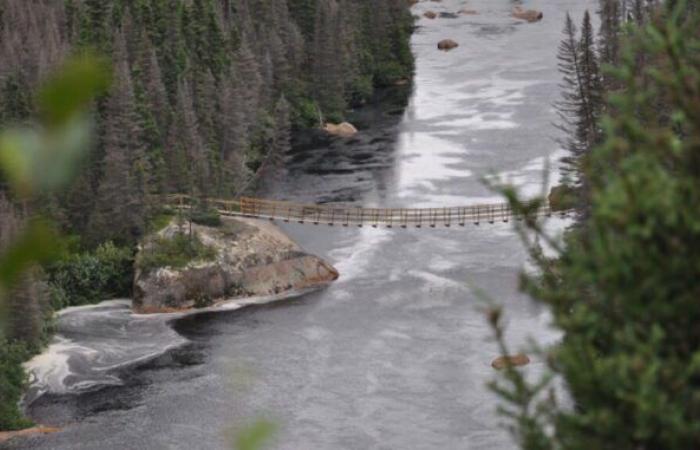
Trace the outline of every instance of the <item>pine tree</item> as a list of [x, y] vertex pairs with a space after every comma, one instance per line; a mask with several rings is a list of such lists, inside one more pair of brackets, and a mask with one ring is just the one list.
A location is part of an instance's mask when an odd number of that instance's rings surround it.
[[147, 214], [146, 207], [149, 190], [149, 175], [150, 169], [147, 162], [135, 99], [124, 34], [121, 30], [115, 37], [115, 77], [113, 91], [107, 102], [104, 142], [105, 150], [102, 165], [102, 174], [97, 192], [97, 203], [90, 222], [90, 228], [96, 242], [109, 239], [119, 242], [131, 242], [142, 233]]
[[340, 41], [341, 35], [341, 14], [336, 0], [319, 0], [317, 6], [313, 47], [312, 66], [315, 97], [323, 112], [333, 120], [338, 121], [342, 116], [345, 104], [343, 75], [344, 63], [344, 55], [341, 49]]
[[81, 41], [84, 46], [95, 47], [100, 50], [104, 51], [110, 48], [109, 42], [112, 35], [111, 24], [113, 2], [101, 0], [84, 0], [82, 8], [83, 14], [83, 19]]
[[[700, 209], [691, 206], [700, 203], [700, 90], [696, 89], [700, 73], [698, 12], [686, 16], [680, 8], [664, 11], [656, 23], [637, 30], [623, 46], [623, 54], [633, 55], [642, 50], [650, 55], [650, 87], [639, 81], [648, 78], [638, 73], [634, 57], [623, 58], [619, 82], [624, 88], [613, 94], [617, 110], [609, 119], [604, 142], [592, 150], [585, 172], [592, 190], [591, 212], [581, 225], [570, 231], [561, 245], [532, 221], [530, 230], [522, 230], [525, 238], [531, 233], [557, 247], [557, 260], [547, 259], [538, 245], [527, 244], [539, 275], [522, 275], [522, 287], [538, 303], [549, 308], [552, 315], [552, 325], [562, 332], [562, 340], [542, 354], [549, 370], [534, 382], [516, 369], [508, 369], [505, 376], [493, 386], [507, 404], [501, 410], [508, 416], [520, 447], [531, 450], [576, 449], [695, 449], [700, 441], [700, 365], [700, 310], [698, 306], [700, 266], [692, 262], [700, 260]], [[676, 122], [664, 123], [657, 114], [660, 102], [677, 113]], [[505, 353], [499, 310], [490, 315]], [[672, 60], [681, 71], [665, 70]]]
[[580, 77], [581, 91], [585, 100], [581, 105], [580, 117], [581, 121], [580, 127], [581, 141], [585, 143], [588, 150], [600, 143], [600, 120], [604, 103], [602, 80], [598, 59], [595, 49], [594, 34], [590, 14], [586, 10], [584, 16], [578, 50], [581, 72]]
[[[32, 267], [21, 275], [20, 279], [14, 283], [3, 297], [7, 302], [5, 306], [8, 319], [6, 330], [0, 330], [2, 338], [21, 342], [30, 348], [37, 349], [44, 337], [44, 325], [49, 312], [48, 295], [42, 271], [37, 267]], [[0, 190], [0, 253], [3, 253], [22, 231], [26, 224], [27, 211], [23, 212], [10, 201], [4, 193]], [[0, 364], [5, 363], [1, 359]]]
[[280, 164], [284, 156], [291, 148], [291, 131], [290, 110], [290, 106], [284, 95], [276, 102], [275, 113], [275, 129], [273, 141], [273, 146], [270, 164]]
[[239, 84], [235, 79], [221, 83], [219, 88], [220, 92], [217, 117], [218, 123], [217, 127], [220, 133], [219, 142], [219, 158], [220, 163], [217, 178], [217, 190], [220, 194], [229, 195], [236, 192], [236, 186], [242, 187], [247, 177], [244, 161], [249, 141], [249, 135], [246, 116], [246, 109], [238, 89]]
[[[621, 11], [620, 0], [600, 0], [600, 8], [599, 12], [601, 24], [600, 26], [599, 47], [600, 56], [602, 63], [614, 66], [618, 65], [620, 61], [620, 45], [623, 15]], [[615, 81], [614, 77], [606, 77], [606, 88], [612, 90], [614, 86]]]
[[32, 102], [30, 96], [31, 90], [22, 71], [19, 71], [6, 77], [2, 83], [0, 90], [0, 97], [2, 100], [0, 103], [0, 124], [18, 123], [27, 121], [32, 114], [33, 110]]
[[585, 156], [600, 139], [600, 121], [603, 105], [601, 78], [596, 54], [594, 49], [593, 32], [589, 12], [585, 13], [580, 40], [577, 39], [577, 31], [572, 19], [567, 15], [563, 33], [565, 37], [560, 44], [558, 56], [559, 62], [559, 69], [563, 76], [562, 89], [562, 100], [556, 104], [560, 119], [558, 126], [566, 136], [562, 144], [569, 151], [569, 155], [563, 159], [563, 167], [564, 183], [580, 190], [582, 195], [586, 195], [586, 182], [581, 176]]

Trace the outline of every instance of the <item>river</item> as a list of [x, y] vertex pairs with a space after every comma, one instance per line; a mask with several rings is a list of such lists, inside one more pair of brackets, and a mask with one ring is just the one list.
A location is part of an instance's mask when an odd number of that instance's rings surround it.
[[[278, 425], [271, 448], [290, 450], [319, 449], [510, 449], [516, 447], [495, 411], [498, 401], [485, 385], [496, 376], [489, 363], [499, 354], [472, 286], [483, 289], [506, 308], [507, 337], [515, 349], [525, 347], [529, 337], [545, 345], [555, 342], [559, 335], [548, 327], [548, 313], [517, 292], [517, 274], [527, 266], [527, 256], [510, 223], [447, 229], [394, 230], [282, 224], [283, 229], [308, 250], [326, 258], [338, 268], [342, 277], [328, 289], [277, 302], [187, 316], [132, 316], [124, 299], [62, 312], [58, 320], [59, 332], [50, 348], [28, 365], [33, 375], [27, 412], [38, 422], [66, 427], [61, 433], [10, 442], [6, 449], [226, 449], [236, 429], [264, 417]], [[407, 207], [454, 206], [499, 198], [483, 184], [483, 177], [493, 173], [518, 186], [526, 196], [541, 192], [546, 160], [557, 161], [562, 155], [556, 140], [554, 104], [559, 95], [556, 51], [567, 10], [579, 21], [585, 8], [595, 9], [595, 0], [532, 0], [523, 5], [544, 11], [544, 20], [530, 25], [510, 18], [510, 8], [519, 2], [504, 0], [444, 0], [440, 3], [422, 2], [414, 7], [416, 15], [428, 10], [453, 12], [465, 7], [479, 14], [420, 21], [411, 42], [416, 56], [416, 76], [406, 108], [387, 100], [352, 115], [361, 132], [356, 138], [321, 146], [303, 145], [289, 153], [285, 172], [268, 175], [261, 192], [279, 199]], [[461, 46], [447, 53], [436, 50], [436, 43], [443, 38], [454, 38]], [[536, 358], [524, 369], [530, 377], [542, 372], [545, 363]]]

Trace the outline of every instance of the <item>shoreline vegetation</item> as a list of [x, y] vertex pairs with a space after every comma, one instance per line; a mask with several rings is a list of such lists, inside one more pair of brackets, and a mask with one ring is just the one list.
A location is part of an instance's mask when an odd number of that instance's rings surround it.
[[[136, 242], [163, 226], [173, 212], [162, 210], [154, 199], [161, 195], [180, 192], [196, 195], [236, 196], [254, 187], [254, 178], [266, 165], [281, 164], [282, 155], [290, 148], [292, 137], [328, 123], [342, 123], [348, 110], [369, 103], [378, 90], [404, 83], [413, 76], [413, 60], [409, 40], [415, 24], [405, 1], [270, 0], [263, 5], [249, 0], [146, 0], [138, 2], [115, 0], [68, 0], [64, 2], [31, 2], [7, 0], [0, 7], [0, 42], [23, 42], [21, 53], [8, 46], [0, 48], [0, 128], [32, 135], [39, 142], [52, 142], [68, 155], [63, 173], [48, 163], [32, 179], [22, 179], [7, 166], [0, 177], [0, 257], [16, 247], [27, 229], [43, 239], [23, 252], [38, 263], [3, 295], [5, 310], [0, 347], [0, 378], [9, 382], [0, 386], [0, 431], [30, 426], [17, 407], [26, 379], [20, 364], [44, 348], [53, 332], [53, 312], [61, 308], [97, 302], [109, 298], [131, 296]], [[162, 256], [203, 250], [181, 241]], [[32, 228], [34, 217], [41, 217], [52, 226]], [[192, 215], [207, 220], [206, 204]], [[35, 248], [39, 242], [47, 242], [46, 249]]]

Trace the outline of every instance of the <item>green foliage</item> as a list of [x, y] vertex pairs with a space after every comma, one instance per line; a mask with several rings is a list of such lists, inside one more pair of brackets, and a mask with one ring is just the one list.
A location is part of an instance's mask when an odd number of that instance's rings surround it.
[[0, 430], [13, 430], [25, 428], [32, 425], [30, 421], [24, 418], [21, 414], [17, 406], [21, 398], [27, 378], [22, 366], [22, 363], [31, 355], [24, 344], [15, 341], [11, 342], [4, 339], [0, 338]]
[[90, 142], [90, 127], [89, 120], [82, 112], [95, 95], [104, 92], [109, 82], [101, 63], [88, 55], [78, 58], [69, 60], [64, 66], [41, 90], [38, 95], [38, 105], [44, 119], [43, 123], [46, 127], [38, 131], [34, 129], [9, 129], [0, 135], [0, 168], [17, 194], [23, 197], [38, 193], [56, 189], [67, 184], [71, 179]]
[[319, 122], [319, 108], [316, 102], [310, 97], [306, 96], [299, 90], [295, 90], [289, 89], [285, 95], [291, 106], [291, 124], [294, 129], [304, 129], [318, 126]]
[[59, 248], [58, 243], [58, 236], [50, 225], [43, 221], [36, 220], [29, 223], [9, 248], [0, 255], [0, 287], [10, 288], [22, 273], [37, 263], [48, 263], [56, 256]]
[[371, 76], [359, 76], [353, 80], [348, 89], [349, 93], [349, 101], [351, 105], [361, 105], [367, 102], [371, 97], [374, 91], [373, 82]]
[[552, 188], [548, 197], [550, 207], [552, 211], [563, 211], [575, 208], [579, 203], [579, 196], [577, 190], [567, 185], [560, 185]]
[[38, 103], [40, 111], [46, 124], [50, 126], [63, 126], [69, 123], [72, 118], [83, 113], [92, 103], [96, 96], [107, 92], [111, 83], [111, 72], [109, 66], [104, 60], [89, 53], [85, 53], [68, 60], [47, 82], [38, 93]]
[[119, 248], [109, 242], [98, 246], [96, 251], [70, 255], [48, 267], [49, 280], [54, 289], [52, 297], [54, 309], [59, 309], [69, 306], [91, 304], [111, 298], [126, 297], [130, 295], [133, 276], [133, 251], [129, 248]]
[[190, 219], [193, 223], [200, 225], [211, 227], [219, 227], [222, 223], [220, 215], [216, 209], [211, 209], [199, 210], [195, 209], [191, 214]]
[[239, 432], [236, 438], [236, 450], [259, 450], [264, 447], [265, 443], [269, 441], [275, 432], [276, 427], [273, 423], [264, 420], [260, 420], [249, 427]]
[[[522, 233], [542, 274], [538, 277], [523, 276], [523, 289], [553, 312], [554, 325], [564, 333], [563, 341], [549, 353], [550, 371], [540, 382], [532, 384], [512, 368], [494, 387], [508, 403], [503, 412], [509, 416], [521, 447], [529, 449], [696, 449], [700, 440], [700, 284], [700, 211], [696, 206], [700, 200], [700, 75], [700, 13], [684, 14], [685, 2], [677, 2], [675, 11], [667, 4], [657, 23], [635, 30], [633, 37], [621, 50], [621, 64], [615, 72], [625, 89], [612, 96], [614, 115], [605, 121], [606, 141], [591, 151], [584, 174], [590, 185], [592, 202], [589, 216], [568, 235], [564, 246], [547, 236], [536, 221], [527, 221], [530, 229]], [[559, 252], [557, 260], [546, 258], [532, 238], [533, 234]], [[564, 403], [549, 382], [553, 376], [561, 377], [567, 387], [568, 399]], [[640, 65], [641, 54], [649, 65]], [[668, 111], [670, 120], [658, 111]]]
[[175, 215], [175, 212], [167, 210], [163, 210], [153, 216], [147, 227], [148, 230], [152, 232], [157, 232], [161, 230], [167, 226], [171, 222]]
[[[61, 71], [51, 77], [38, 96], [38, 106], [43, 115], [43, 122], [33, 129], [17, 130], [4, 130], [0, 135], [0, 168], [9, 184], [9, 189], [25, 203], [37, 196], [65, 186], [74, 173], [76, 163], [84, 155], [89, 139], [89, 118], [83, 114], [84, 109], [95, 95], [102, 93], [108, 84], [103, 68], [97, 60], [87, 57], [69, 60]], [[39, 219], [34, 219], [26, 224], [19, 234], [0, 254], [0, 429], [19, 429], [32, 424], [23, 418], [18, 406], [26, 380], [22, 362], [30, 356], [29, 346], [34, 346], [36, 342], [8, 341], [4, 338], [6, 297], [20, 277], [37, 263], [51, 262], [60, 252], [60, 240], [50, 224]], [[40, 317], [43, 337], [47, 338], [52, 323], [49, 317]], [[13, 328], [22, 325], [32, 326], [36, 317], [27, 317], [26, 325], [21, 323], [23, 317], [16, 315], [13, 319]], [[31, 309], [33, 304], [21, 305]], [[55, 291], [52, 298], [58, 298]]]
[[396, 61], [388, 60], [390, 61], [384, 61], [377, 65], [374, 77], [374, 82], [376, 86], [383, 87], [390, 86], [403, 79], [408, 79], [411, 74], [407, 69], [407, 68]]
[[163, 237], [156, 237], [150, 242], [146, 244], [146, 248], [140, 253], [136, 261], [136, 266], [141, 270], [145, 272], [164, 267], [177, 268], [181, 268], [193, 261], [207, 261], [215, 259], [217, 254], [216, 249], [203, 243], [195, 232], [190, 236], [183, 233], [178, 233], [169, 238]]

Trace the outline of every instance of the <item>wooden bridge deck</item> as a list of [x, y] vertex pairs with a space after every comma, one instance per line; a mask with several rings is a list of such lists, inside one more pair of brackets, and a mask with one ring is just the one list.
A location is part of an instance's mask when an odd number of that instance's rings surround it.
[[[322, 204], [314, 205], [243, 197], [239, 200], [207, 199], [207, 203], [223, 216], [238, 216], [307, 224], [337, 226], [366, 226], [391, 228], [395, 227], [406, 228], [466, 226], [468, 224], [478, 225], [484, 223], [491, 224], [521, 219], [523, 218], [515, 215], [507, 203], [485, 204], [457, 207], [413, 209], [409, 208], [366, 208], [337, 204]], [[553, 212], [547, 204], [537, 211], [538, 216], [556, 216], [565, 217], [569, 215], [570, 211]], [[174, 206], [182, 208], [189, 208], [190, 196], [176, 196]]]

